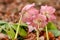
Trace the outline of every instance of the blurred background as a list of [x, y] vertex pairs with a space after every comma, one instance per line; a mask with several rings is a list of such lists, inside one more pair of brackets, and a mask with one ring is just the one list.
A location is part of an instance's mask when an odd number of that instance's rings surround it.
[[[57, 25], [58, 26], [60, 26], [60, 0], [0, 0], [0, 20], [4, 20], [5, 21], [14, 23], [18, 22], [19, 18], [19, 13], [20, 13], [22, 8], [27, 4], [32, 3], [36, 3], [36, 6], [40, 7], [42, 5], [49, 5], [54, 7], [55, 9], [56, 7], [56, 11], [55, 14], [57, 19], [54, 21]], [[59, 28], [60, 30], [60, 27], [58, 27]]]

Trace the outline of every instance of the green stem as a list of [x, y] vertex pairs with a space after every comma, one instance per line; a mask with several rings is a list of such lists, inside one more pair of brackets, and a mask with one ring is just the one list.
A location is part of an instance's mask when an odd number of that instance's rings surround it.
[[20, 24], [21, 25], [22, 14], [19, 20], [18, 25], [15, 36], [14, 40], [15, 39], [16, 39], [18, 35], [19, 29]]
[[47, 25], [46, 27], [46, 34], [47, 40], [49, 40], [48, 34]]

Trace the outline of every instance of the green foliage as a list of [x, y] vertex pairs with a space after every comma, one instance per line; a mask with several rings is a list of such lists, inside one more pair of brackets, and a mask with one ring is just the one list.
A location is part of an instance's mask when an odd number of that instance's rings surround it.
[[2, 26], [8, 23], [4, 21], [0, 21], [0, 26]]
[[4, 33], [3, 32], [3, 31], [12, 39], [14, 39], [15, 33], [11, 26], [11, 24], [3, 21], [0, 21], [0, 30], [1, 28], [0, 32]]
[[47, 29], [50, 30], [58, 30], [55, 24], [51, 22], [50, 21], [47, 25]]
[[[25, 24], [23, 25], [21, 25], [19, 29], [19, 35], [23, 37], [23, 36], [27, 36], [27, 32], [25, 30], [27, 27]], [[14, 26], [13, 29], [16, 30], [17, 30], [17, 26], [19, 25], [15, 24], [12, 26]], [[24, 30], [24, 28], [25, 28], [25, 29]]]
[[0, 31], [1, 33], [4, 28], [5, 30], [5, 27], [7, 23], [8, 22], [0, 21]]
[[[8, 35], [12, 40], [15, 36], [15, 32], [17, 29], [18, 24], [17, 23], [13, 24], [7, 22], [1, 21], [0, 22], [0, 32], [1, 32]], [[60, 36], [60, 32], [57, 28], [55, 24], [51, 22], [50, 21], [47, 25], [48, 32], [49, 31], [53, 33], [55, 37]], [[19, 28], [19, 35], [23, 37], [26, 36], [27, 36], [27, 30], [26, 32], [27, 26], [26, 24], [21, 24]]]
[[27, 36], [27, 33], [22, 27], [19, 32], [19, 35], [22, 36]]
[[57, 28], [55, 24], [51, 22], [50, 21], [47, 25], [47, 30], [53, 33], [55, 37], [56, 37], [60, 36], [60, 32]]
[[[16, 33], [15, 32], [17, 29], [18, 24], [14, 23], [16, 24], [7, 23], [9, 22], [0, 21], [0, 32], [5, 33], [13, 40], [15, 36]], [[24, 28], [28, 27], [24, 24], [21, 26], [20, 25], [19, 31], [19, 35], [23, 37], [27, 35], [27, 33]]]

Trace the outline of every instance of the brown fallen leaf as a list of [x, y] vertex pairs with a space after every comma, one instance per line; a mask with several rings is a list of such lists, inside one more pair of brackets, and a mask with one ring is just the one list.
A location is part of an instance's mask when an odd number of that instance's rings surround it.
[[0, 40], [9, 40], [7, 35], [6, 35], [2, 33], [0, 33]]

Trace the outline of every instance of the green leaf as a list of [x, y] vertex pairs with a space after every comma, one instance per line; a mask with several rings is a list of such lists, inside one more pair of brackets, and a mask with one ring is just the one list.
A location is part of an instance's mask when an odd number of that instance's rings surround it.
[[19, 30], [19, 35], [23, 37], [26, 36], [27, 36], [27, 32], [22, 28], [20, 29]]
[[[25, 25], [21, 25], [19, 28], [19, 35], [23, 37], [28, 35], [27, 34], [27, 33], [24, 28], [27, 27]], [[14, 24], [12, 28], [16, 31], [17, 30], [17, 26], [19, 25], [15, 24]]]
[[56, 37], [60, 36], [60, 31], [58, 30], [50, 30], [50, 33], [51, 31], [54, 35]]
[[4, 21], [0, 21], [0, 26], [5, 25], [7, 22]]
[[[5, 33], [6, 31], [6, 33], [9, 37], [13, 39], [15, 35], [15, 32], [13, 32], [17, 30], [17, 28], [18, 24], [14, 23], [16, 24], [11, 24], [7, 22], [1, 21], [0, 22], [0, 33], [3, 29]], [[27, 35], [27, 31], [26, 33], [25, 28], [28, 26], [25, 24], [21, 24], [20, 28], [19, 29], [19, 35], [22, 36], [22, 37]]]
[[51, 22], [50, 21], [47, 25], [47, 29], [50, 30], [58, 30], [55, 24]]
[[18, 24], [13, 24], [12, 27], [16, 32], [17, 28]]
[[13, 29], [11, 28], [8, 30], [5, 29], [6, 32], [8, 36], [12, 39], [14, 39], [15, 35], [15, 33]]
[[5, 30], [5, 28], [8, 23], [0, 20], [0, 31], [1, 33], [4, 28]]
[[57, 28], [55, 24], [51, 22], [50, 21], [47, 25], [47, 30], [53, 33], [55, 37], [60, 36], [60, 32]]
[[2, 29], [1, 27], [0, 30], [0, 34], [2, 30]]
[[9, 23], [6, 24], [2, 25], [1, 27], [11, 39], [14, 39], [15, 35], [15, 33], [11, 26], [13, 25]]

